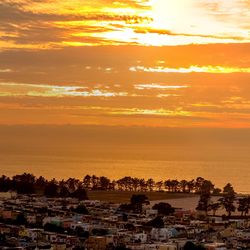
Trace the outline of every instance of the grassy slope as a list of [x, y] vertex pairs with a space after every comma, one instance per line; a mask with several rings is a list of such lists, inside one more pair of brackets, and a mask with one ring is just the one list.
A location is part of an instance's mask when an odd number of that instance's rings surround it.
[[88, 193], [89, 199], [94, 200], [98, 200], [111, 202], [118, 203], [125, 203], [130, 201], [130, 197], [134, 194], [145, 194], [151, 201], [156, 200], [174, 199], [179, 198], [193, 197], [195, 195], [191, 194], [176, 193], [158, 192], [139, 192], [121, 191], [88, 191]]

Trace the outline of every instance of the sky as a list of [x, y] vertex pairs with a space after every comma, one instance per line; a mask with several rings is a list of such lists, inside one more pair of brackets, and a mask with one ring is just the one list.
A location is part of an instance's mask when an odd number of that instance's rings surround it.
[[81, 177], [86, 174], [105, 175], [111, 178], [118, 178], [128, 175], [145, 178], [183, 178], [190, 179], [202, 176], [212, 180], [220, 187], [231, 181], [240, 192], [250, 193], [249, 179], [250, 115], [250, 0], [62, 0], [0, 0], [0, 169], [2, 174], [12, 175], [26, 171], [51, 178]]
[[79, 125], [196, 128], [250, 128], [250, 2], [246, 0], [175, 0], [116, 0], [1, 0], [0, 5], [0, 125]]

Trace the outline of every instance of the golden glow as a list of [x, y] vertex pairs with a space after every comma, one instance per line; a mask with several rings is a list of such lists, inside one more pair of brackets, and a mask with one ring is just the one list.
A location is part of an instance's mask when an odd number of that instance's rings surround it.
[[[61, 1], [57, 0], [49, 1], [41, 1], [13, 0], [12, 3], [19, 3], [10, 7], [7, 0], [8, 11], [13, 8], [9, 15], [13, 24], [13, 30], [9, 29], [0, 30], [2, 37], [8, 37], [7, 42], [2, 41], [0, 47], [5, 48], [10, 48], [14, 47], [19, 48], [35, 48], [39, 49], [48, 48], [55, 48], [69, 46], [104, 45], [133, 44], [159, 46], [168, 45], [195, 44], [220, 43], [243, 43], [250, 42], [249, 30], [247, 24], [249, 20], [249, 12], [244, 11], [249, 7], [247, 0], [240, 1], [236, 0], [228, 1], [215, 1], [212, 3], [208, 0], [200, 2], [193, 0], [184, 0], [180, 1], [166, 0], [122, 1], [112, 1], [98, 0], [92, 1], [88, 0], [83, 2], [79, 0], [69, 0]], [[32, 18], [33, 22], [20, 23], [13, 13], [17, 13], [23, 11], [23, 15]], [[27, 33], [30, 39], [24, 39]], [[54, 37], [50, 32], [55, 33]]]

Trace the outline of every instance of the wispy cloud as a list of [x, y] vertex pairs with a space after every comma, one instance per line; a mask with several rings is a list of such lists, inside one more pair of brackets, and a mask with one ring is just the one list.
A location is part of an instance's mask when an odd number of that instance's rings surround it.
[[10, 69], [0, 69], [0, 73], [9, 73], [13, 71]]
[[125, 92], [113, 92], [105, 90], [97, 89], [88, 89], [88, 87], [74, 86], [68, 86], [46, 85], [32, 84], [18, 83], [0, 83], [0, 96], [21, 96], [44, 97], [66, 97], [64, 96], [73, 97], [108, 97], [125, 96], [129, 94]]
[[150, 84], [138, 84], [134, 85], [135, 89], [143, 90], [144, 89], [152, 89], [169, 90], [174, 90], [179, 89], [186, 88], [189, 86], [183, 85], [168, 85], [162, 84], [152, 83]]
[[140, 72], [140, 71], [144, 72], [159, 73], [207, 73], [221, 74], [222, 73], [250, 73], [250, 68], [229, 67], [223, 66], [211, 66], [213, 65], [205, 66], [191, 65], [190, 67], [186, 68], [182, 67], [178, 68], [171, 68], [160, 66], [154, 67], [134, 66], [130, 67], [129, 70], [132, 71], [136, 72], [136, 71]]
[[191, 114], [190, 112], [182, 110], [182, 108], [178, 108], [173, 110], [161, 109], [144, 109], [133, 108], [129, 109], [126, 109], [114, 110], [110, 112], [110, 114], [119, 115], [126, 115], [133, 116], [137, 115], [148, 116], [164, 116], [168, 117], [185, 116], [190, 116]]
[[164, 29], [160, 29], [148, 27], [139, 27], [134, 29], [134, 32], [141, 34], [154, 34], [171, 36], [188, 37], [193, 37], [194, 39], [198, 37], [199, 38], [207, 38], [212, 39], [210, 38], [220, 41], [218, 40], [223, 40], [224, 42], [227, 40], [233, 40], [244, 41], [246, 37], [242, 36], [235, 36], [231, 34], [224, 34], [218, 35], [210, 34], [192, 33], [180, 33], [169, 30]]

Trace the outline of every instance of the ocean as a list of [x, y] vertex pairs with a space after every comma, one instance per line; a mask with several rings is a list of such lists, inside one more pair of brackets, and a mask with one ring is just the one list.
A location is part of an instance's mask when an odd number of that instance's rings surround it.
[[82, 179], [86, 174], [101, 176], [106, 176], [113, 179], [130, 176], [148, 179], [152, 178], [156, 180], [179, 179], [190, 180], [200, 176], [210, 180], [217, 186], [221, 188], [230, 182], [237, 192], [250, 194], [250, 176], [249, 131], [217, 131], [209, 132], [202, 130], [201, 132], [186, 130], [165, 129], [161, 130], [149, 129], [138, 129], [132, 130], [127, 128], [73, 127], [75, 126], [60, 127], [28, 126], [0, 127], [0, 174], [11, 176], [25, 172], [33, 173], [37, 176], [42, 175], [47, 178], [65, 179], [71, 177]]

